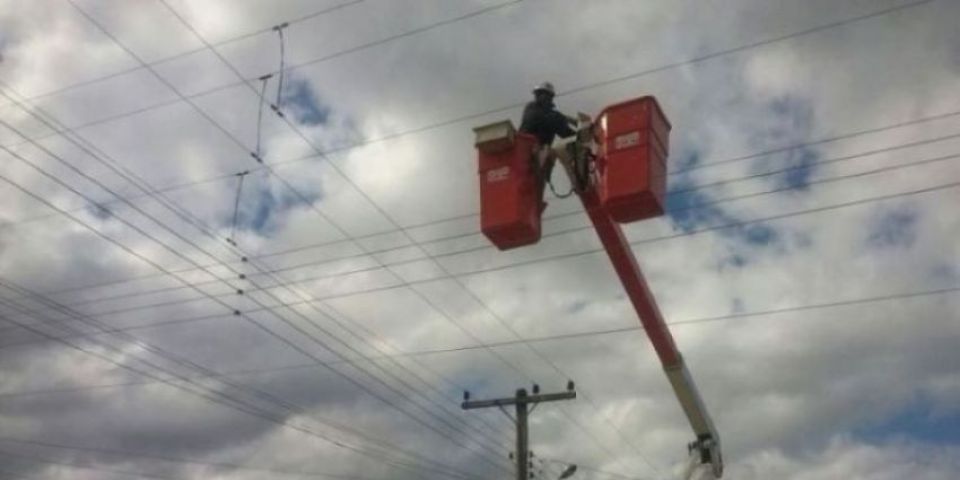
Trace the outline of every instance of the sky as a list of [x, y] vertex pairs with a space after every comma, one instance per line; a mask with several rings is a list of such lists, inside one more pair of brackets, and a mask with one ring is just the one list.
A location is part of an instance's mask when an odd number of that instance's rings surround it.
[[960, 216], [955, 212], [960, 196], [960, 3], [953, 0], [736, 0], [725, 2], [633, 0], [203, 0], [0, 0], [0, 479], [450, 479], [512, 478], [513, 422], [498, 409], [461, 410], [464, 389], [477, 399], [510, 396], [518, 388], [560, 391], [575, 380], [578, 399], [539, 405], [530, 419], [535, 478], [555, 478], [571, 463], [582, 480], [679, 479], [693, 436], [647, 339], [577, 199], [547, 198], [543, 239], [534, 246], [499, 252], [479, 232], [479, 190], [472, 127], [508, 118], [517, 123], [533, 84], [553, 81], [561, 111], [596, 114], [609, 104], [654, 94], [671, 122], [667, 215], [623, 227], [722, 438], [726, 475], [734, 479], [952, 479], [960, 476]]

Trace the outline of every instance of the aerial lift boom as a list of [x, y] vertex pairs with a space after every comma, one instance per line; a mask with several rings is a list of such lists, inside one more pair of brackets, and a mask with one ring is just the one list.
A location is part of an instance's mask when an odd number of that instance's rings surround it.
[[720, 478], [723, 466], [720, 450], [719, 436], [680, 353], [666, 324], [643, 274], [621, 228], [602, 207], [596, 192], [587, 190], [578, 194], [615, 270], [664, 369], [676, 396], [696, 436], [696, 440], [689, 445], [690, 451], [699, 455], [701, 464], [711, 464], [715, 476]]
[[[647, 334], [678, 400], [695, 435], [695, 440], [687, 446], [696, 464], [709, 465], [714, 476], [718, 478], [724, 473], [719, 435], [659, 309], [647, 282], [619, 223], [651, 218], [663, 214], [666, 183], [666, 159], [670, 126], [653, 97], [642, 97], [609, 107], [599, 114], [596, 124], [581, 114], [579, 132], [572, 142], [553, 152], [561, 161]], [[545, 179], [539, 178], [535, 140], [523, 133], [516, 133], [509, 120], [475, 128], [480, 165], [482, 231], [497, 247], [503, 250], [536, 243], [540, 238], [541, 190]]]

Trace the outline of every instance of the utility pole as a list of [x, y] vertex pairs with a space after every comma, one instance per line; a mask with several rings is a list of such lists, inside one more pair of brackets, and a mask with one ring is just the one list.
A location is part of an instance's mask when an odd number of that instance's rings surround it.
[[523, 388], [518, 389], [513, 397], [485, 400], [471, 400], [469, 391], [464, 391], [464, 400], [461, 406], [465, 410], [494, 407], [499, 407], [508, 417], [510, 416], [503, 407], [511, 405], [515, 406], [515, 422], [517, 431], [516, 438], [516, 457], [517, 473], [516, 480], [529, 480], [529, 462], [528, 421], [530, 412], [540, 403], [576, 399], [576, 394], [573, 381], [568, 381], [567, 391], [554, 393], [540, 394], [538, 385], [533, 385], [533, 394], [531, 395]]

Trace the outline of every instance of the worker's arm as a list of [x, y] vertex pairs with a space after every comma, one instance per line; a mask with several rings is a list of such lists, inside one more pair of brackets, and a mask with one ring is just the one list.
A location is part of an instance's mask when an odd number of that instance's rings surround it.
[[567, 138], [574, 135], [576, 132], [572, 126], [576, 124], [576, 119], [567, 116], [557, 111], [553, 111], [551, 114], [551, 121], [554, 132], [562, 138]]

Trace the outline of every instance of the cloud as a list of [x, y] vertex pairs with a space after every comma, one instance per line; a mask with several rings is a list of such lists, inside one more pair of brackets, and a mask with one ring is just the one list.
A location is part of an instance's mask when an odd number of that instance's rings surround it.
[[[589, 225], [576, 200], [550, 199], [548, 234], [537, 246], [498, 253], [477, 233], [478, 194], [471, 126], [507, 117], [517, 120], [532, 83], [551, 79], [564, 94], [556, 102], [566, 112], [598, 112], [604, 105], [646, 94], [657, 95], [672, 122], [669, 216], [624, 226], [649, 281], [693, 374], [723, 436], [730, 478], [954, 478], [959, 470], [951, 427], [958, 415], [957, 296], [949, 293], [883, 300], [883, 296], [954, 288], [959, 278], [955, 188], [909, 193], [958, 180], [956, 161], [903, 164], [957, 153], [960, 142], [950, 138], [868, 155], [861, 153], [956, 133], [960, 122], [953, 116], [903, 123], [958, 110], [956, 4], [934, 1], [779, 41], [763, 42], [900, 4], [819, 1], [781, 4], [750, 0], [714, 6], [696, 2], [516, 2], [360, 2], [312, 17], [337, 2], [169, 2], [247, 80], [272, 72], [279, 63], [278, 37], [271, 26], [296, 19], [285, 31], [288, 72], [283, 119], [259, 101], [257, 81], [247, 86], [160, 3], [77, 4], [154, 68], [176, 93], [71, 8], [61, 2], [0, 2], [0, 89], [17, 102], [0, 98], [0, 142], [81, 193], [75, 194], [4, 152], [2, 175], [172, 273], [164, 273], [0, 180], [0, 422], [7, 437], [84, 448], [75, 450], [0, 440], [0, 450], [41, 459], [5, 461], [16, 474], [76, 479], [115, 477], [103, 469], [177, 478], [263, 478], [260, 468], [381, 478], [440, 476], [431, 460], [478, 478], [508, 475], [514, 427], [498, 410], [462, 412], [458, 406], [464, 387], [478, 397], [504, 396], [535, 381], [548, 392], [576, 380], [579, 400], [537, 407], [530, 438], [539, 456], [580, 464], [579, 477], [604, 477], [590, 468], [646, 479], [678, 471], [692, 436], [645, 335], [636, 330], [523, 344], [519, 339], [635, 327], [637, 318], [602, 252], [592, 230], [553, 234]], [[41, 337], [14, 324], [21, 322], [197, 392], [190, 393]], [[229, 244], [239, 173], [246, 171], [235, 244]], [[126, 336], [99, 332], [78, 314], [93, 315], [107, 328], [137, 327]], [[17, 129], [97, 181], [86, 179], [17, 134]], [[65, 137], [35, 117], [42, 112], [76, 131]], [[274, 420], [205, 401], [204, 394]], [[866, 299], [875, 301], [812, 309], [804, 306]], [[9, 282], [43, 293], [46, 299], [26, 296]], [[363, 454], [318, 438], [318, 434], [364, 450]], [[258, 145], [269, 172], [251, 155]], [[885, 195], [890, 199], [831, 207]], [[729, 315], [724, 321], [681, 322]], [[818, 140], [871, 130], [842, 140]], [[384, 358], [435, 349], [450, 351]]]
[[897, 210], [884, 213], [874, 221], [874, 225], [868, 230], [867, 244], [880, 248], [886, 247], [890, 248], [895, 247], [909, 248], [915, 240], [915, 225], [919, 221], [918, 213], [908, 210]]

